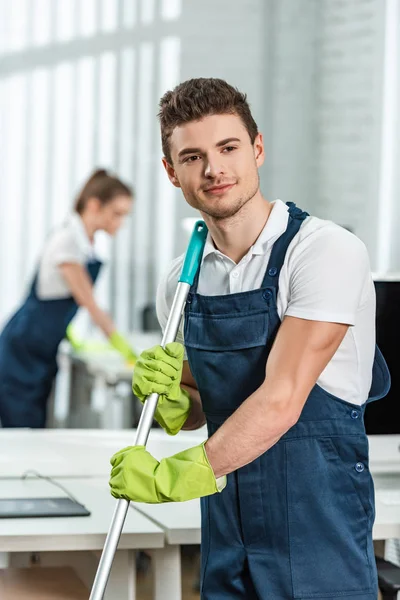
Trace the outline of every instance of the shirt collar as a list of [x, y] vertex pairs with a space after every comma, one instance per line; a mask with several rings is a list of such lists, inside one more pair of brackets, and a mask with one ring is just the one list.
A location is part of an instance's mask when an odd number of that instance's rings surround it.
[[75, 238], [81, 250], [90, 261], [96, 258], [96, 255], [93, 243], [91, 241], [84, 226], [82, 219], [78, 213], [72, 213], [68, 219], [68, 223], [72, 230]]
[[[267, 253], [273, 244], [286, 230], [288, 222], [288, 208], [286, 204], [278, 199], [271, 203], [272, 207], [270, 214], [264, 227], [259, 236], [253, 245], [249, 250], [247, 255], [263, 255]], [[204, 249], [202, 260], [203, 261], [211, 254], [224, 256], [219, 250], [215, 248], [211, 235], [208, 233]]]

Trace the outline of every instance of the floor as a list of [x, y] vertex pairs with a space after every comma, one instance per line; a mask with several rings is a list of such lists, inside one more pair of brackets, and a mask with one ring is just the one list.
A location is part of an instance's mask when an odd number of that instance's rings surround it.
[[[195, 588], [197, 587], [199, 575], [199, 555], [197, 547], [193, 549], [186, 547], [182, 557], [182, 600], [200, 600], [200, 594]], [[146, 556], [140, 555], [137, 567], [138, 572], [137, 585], [137, 600], [152, 600], [152, 575], [151, 561]]]

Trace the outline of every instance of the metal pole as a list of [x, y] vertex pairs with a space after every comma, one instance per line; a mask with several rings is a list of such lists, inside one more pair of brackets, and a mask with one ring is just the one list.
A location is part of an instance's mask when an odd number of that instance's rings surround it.
[[[100, 560], [91, 592], [89, 600], [103, 600], [112, 565], [129, 507], [130, 502], [123, 499], [119, 499], [116, 506]], [[188, 294], [191, 286], [187, 283], [179, 282], [177, 288], [165, 331], [161, 343], [162, 347], [175, 340], [179, 327]], [[146, 399], [138, 426], [135, 445], [142, 445], [146, 446], [158, 400], [158, 394], [152, 394]]]

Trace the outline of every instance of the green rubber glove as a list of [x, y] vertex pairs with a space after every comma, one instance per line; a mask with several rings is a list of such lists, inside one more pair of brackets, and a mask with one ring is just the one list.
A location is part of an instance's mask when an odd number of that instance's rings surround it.
[[166, 345], [165, 350], [159, 345], [143, 352], [138, 359], [134, 370], [132, 386], [133, 392], [143, 403], [147, 396], [153, 393], [159, 394], [158, 404], [154, 416], [157, 421], [170, 436], [178, 433], [184, 424], [190, 412], [191, 402], [189, 394], [180, 387], [183, 366], [184, 348], [182, 344], [174, 342]]
[[67, 326], [66, 333], [66, 337], [74, 350], [79, 351], [82, 347], [83, 343], [82, 342], [78, 337], [72, 325], [71, 324]]
[[124, 337], [118, 332], [114, 331], [111, 335], [109, 339], [110, 344], [129, 362], [136, 364], [137, 356], [132, 349], [130, 345]]
[[74, 350], [77, 352], [104, 353], [110, 350], [110, 342], [94, 341], [95, 340], [85, 341], [81, 340], [77, 335], [74, 328], [71, 323], [67, 328], [66, 333], [66, 337]]
[[133, 446], [125, 448], [116, 453], [111, 459], [112, 468], [110, 482], [111, 494], [115, 497], [138, 502], [151, 503], [178, 502], [185, 501], [210, 495], [223, 490], [226, 484], [226, 477], [216, 479], [207, 457], [203, 442], [198, 446], [183, 451], [171, 457], [165, 458], [159, 462], [142, 446]]

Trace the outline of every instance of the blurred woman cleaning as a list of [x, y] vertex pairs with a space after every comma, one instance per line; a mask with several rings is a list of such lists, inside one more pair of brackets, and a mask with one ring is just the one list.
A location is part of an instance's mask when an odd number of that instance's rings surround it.
[[103, 170], [97, 170], [86, 183], [77, 198], [74, 211], [63, 226], [54, 231], [47, 240], [29, 293], [23, 304], [6, 325], [0, 336], [0, 419], [2, 427], [25, 427], [40, 428], [45, 427], [47, 402], [57, 370], [56, 356], [59, 344], [66, 334], [67, 328], [80, 306], [87, 309], [93, 321], [107, 336], [111, 344], [128, 360], [134, 360], [135, 356], [129, 344], [117, 331], [111, 317], [97, 305], [93, 292], [93, 287], [102, 265], [94, 251], [94, 236], [96, 231], [103, 230], [112, 236], [116, 234], [126, 216], [131, 210], [133, 198], [131, 188], [116, 177]]

